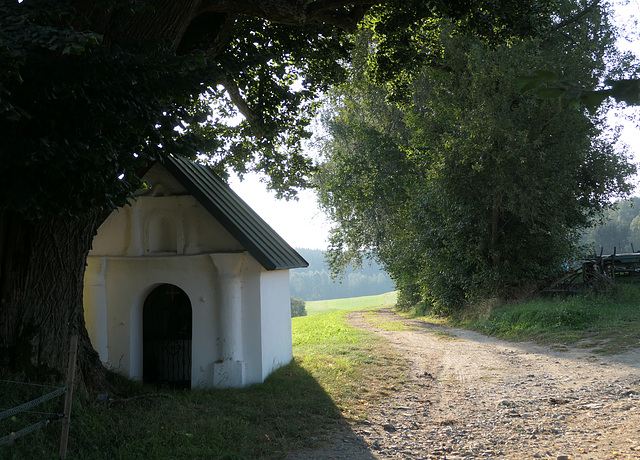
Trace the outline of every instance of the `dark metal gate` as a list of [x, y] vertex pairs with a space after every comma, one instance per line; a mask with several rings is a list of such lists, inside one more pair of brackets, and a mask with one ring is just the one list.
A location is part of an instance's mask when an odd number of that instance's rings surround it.
[[190, 301], [186, 293], [176, 286], [169, 284], [163, 284], [152, 291], [145, 301], [143, 309], [143, 379], [144, 383], [163, 384], [179, 388], [191, 388], [192, 326], [192, 310]]

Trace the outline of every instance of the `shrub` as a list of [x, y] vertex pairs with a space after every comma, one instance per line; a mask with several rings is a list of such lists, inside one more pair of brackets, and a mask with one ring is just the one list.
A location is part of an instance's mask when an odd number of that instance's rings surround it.
[[303, 299], [291, 297], [291, 317], [307, 316], [306, 303]]

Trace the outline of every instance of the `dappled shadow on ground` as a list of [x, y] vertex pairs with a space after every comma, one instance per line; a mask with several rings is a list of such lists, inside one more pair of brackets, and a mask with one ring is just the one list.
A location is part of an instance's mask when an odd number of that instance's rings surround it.
[[[113, 386], [109, 395], [109, 403], [97, 401], [77, 395], [69, 442], [69, 457], [95, 460], [149, 458], [161, 460], [214, 459], [248, 459], [253, 458], [276, 459], [318, 459], [331, 458], [309, 453], [319, 446], [336, 443], [338, 452], [345, 453], [342, 458], [371, 459], [365, 443], [353, 433], [332, 399], [310, 373], [295, 361], [275, 371], [264, 383], [237, 389], [196, 388], [189, 391], [155, 387], [110, 374]], [[59, 444], [59, 428], [38, 431], [15, 441], [11, 446], [0, 446], [0, 458], [10, 457], [16, 460], [53, 457]], [[0, 404], [6, 408], [13, 407], [45, 393], [49, 390], [37, 387], [34, 394], [23, 394], [21, 385], [10, 391], [4, 385], [0, 390]], [[34, 422], [22, 413], [13, 419], [7, 417], [0, 426], [0, 437]], [[55, 406], [43, 408], [57, 414], [61, 407], [58, 401]], [[41, 413], [34, 415], [36, 421], [47, 417]]]
[[282, 433], [290, 439], [285, 441], [289, 451], [286, 456], [286, 460], [325, 460], [339, 458], [365, 460], [377, 458], [370, 452], [368, 445], [362, 437], [354, 433], [346, 419], [342, 415], [330, 396], [307, 370], [303, 368], [295, 360], [291, 364], [277, 371], [268, 378], [265, 384], [273, 387], [274, 391], [281, 391], [287, 387], [291, 393], [291, 402], [300, 401], [301, 395], [305, 402], [299, 406], [299, 414], [297, 418], [299, 425], [299, 432]]

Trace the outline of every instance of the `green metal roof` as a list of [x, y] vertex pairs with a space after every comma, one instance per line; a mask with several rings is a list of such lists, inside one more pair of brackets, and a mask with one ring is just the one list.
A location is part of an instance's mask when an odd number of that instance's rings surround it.
[[165, 167], [210, 214], [219, 221], [228, 232], [241, 243], [256, 260], [267, 270], [290, 269], [308, 267], [309, 263], [283, 239], [210, 168], [176, 156], [168, 156], [163, 164]]

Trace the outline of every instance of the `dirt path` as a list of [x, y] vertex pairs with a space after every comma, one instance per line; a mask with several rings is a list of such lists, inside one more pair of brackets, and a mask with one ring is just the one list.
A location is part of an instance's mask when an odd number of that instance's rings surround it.
[[[288, 459], [384, 459], [391, 458], [414, 459], [437, 459], [484, 458], [573, 460], [578, 459], [640, 459], [640, 349], [620, 355], [596, 357], [587, 350], [562, 347], [556, 348], [526, 343], [511, 343], [490, 338], [467, 330], [447, 328], [415, 320], [404, 319], [392, 313], [390, 309], [381, 309], [375, 322], [358, 311], [349, 315], [350, 325], [373, 331], [387, 338], [408, 360], [410, 367], [407, 383], [370, 413], [368, 420], [336, 434], [331, 444], [318, 450], [295, 453]], [[403, 331], [380, 330], [375, 325], [390, 321], [402, 321], [409, 327]]]

